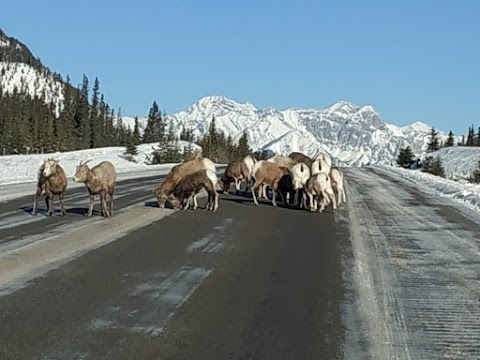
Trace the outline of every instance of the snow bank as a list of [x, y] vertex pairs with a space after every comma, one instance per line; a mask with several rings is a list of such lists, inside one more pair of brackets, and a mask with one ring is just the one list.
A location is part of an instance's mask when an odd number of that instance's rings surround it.
[[480, 212], [480, 184], [462, 183], [440, 177], [417, 170], [411, 170], [395, 167], [378, 165], [372, 167], [381, 171], [385, 171], [387, 176], [390, 175], [399, 176], [400, 178], [408, 180], [413, 183], [426, 192], [429, 192], [442, 197], [449, 198], [477, 212]]
[[480, 159], [480, 147], [450, 147], [444, 148], [428, 155], [437, 156], [441, 158], [443, 162], [446, 177], [455, 180], [462, 179], [466, 179], [470, 177], [473, 171], [477, 168], [478, 162]]

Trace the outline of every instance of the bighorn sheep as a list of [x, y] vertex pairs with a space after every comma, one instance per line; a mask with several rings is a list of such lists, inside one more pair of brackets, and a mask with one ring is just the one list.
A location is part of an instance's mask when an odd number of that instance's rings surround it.
[[306, 207], [306, 198], [304, 190], [307, 183], [311, 175], [310, 167], [306, 163], [300, 162], [291, 168], [290, 173], [292, 174], [292, 178], [293, 188], [297, 191], [298, 195], [297, 199], [300, 202], [299, 207], [301, 208]]
[[272, 162], [266, 161], [261, 160], [256, 163], [253, 168], [253, 172], [252, 176], [255, 180], [254, 184], [252, 188], [252, 194], [255, 205], [259, 206], [255, 193], [255, 191], [260, 185], [265, 184], [269, 185], [272, 189], [272, 205], [277, 206], [275, 199], [276, 195], [275, 194], [278, 188], [278, 184], [281, 178], [285, 175], [289, 174], [289, 169], [283, 166], [280, 166]]
[[[113, 195], [115, 191], [116, 181], [116, 171], [114, 165], [109, 161], [102, 161], [91, 169], [86, 164], [92, 160], [88, 160], [82, 164], [82, 160], [78, 166], [77, 165], [73, 181], [77, 183], [83, 182], [85, 184], [90, 196], [90, 202], [87, 217], [91, 217], [93, 212], [94, 200], [95, 195], [99, 195], [101, 204], [101, 214], [105, 217], [109, 217], [113, 215]], [[109, 208], [107, 208], [106, 197], [107, 193], [109, 196]]]
[[229, 163], [224, 173], [221, 177], [222, 186], [224, 194], [228, 194], [229, 192], [231, 182], [235, 182], [236, 194], [240, 193], [240, 187], [242, 180], [246, 180], [247, 184], [246, 188], [244, 192], [245, 194], [250, 178], [250, 172], [247, 166], [243, 160], [234, 161]]
[[312, 176], [316, 174], [321, 171], [326, 173], [329, 174], [332, 166], [332, 161], [331, 157], [327, 154], [325, 153], [319, 153], [315, 158], [313, 162], [312, 161], [311, 170]]
[[[198, 206], [196, 196], [202, 189], [206, 190], [208, 194], [207, 204], [205, 208], [207, 210], [216, 211], [218, 207], [218, 195], [215, 188], [218, 181], [217, 175], [211, 169], [202, 169], [192, 174], [184, 176], [175, 188], [173, 192], [168, 196], [168, 200], [174, 208], [180, 208], [183, 204], [183, 210], [189, 209], [191, 200], [193, 203], [193, 208], [195, 211]], [[186, 199], [186, 205], [184, 203]]]
[[337, 168], [332, 168], [330, 172], [330, 175], [332, 187], [338, 198], [337, 203], [337, 205], [341, 205], [346, 203], [346, 199], [344, 187], [343, 177], [343, 173]]
[[158, 201], [159, 208], [164, 208], [169, 195], [173, 192], [175, 188], [184, 176], [195, 173], [197, 171], [204, 169], [208, 169], [214, 172], [216, 172], [215, 164], [211, 160], [207, 158], [201, 159], [196, 159], [188, 161], [178, 165], [174, 166], [169, 173], [166, 178], [159, 187], [153, 190], [153, 195]]
[[331, 186], [331, 181], [329, 175], [322, 171], [312, 176], [307, 182], [306, 187], [306, 192], [309, 198], [310, 204], [310, 210], [313, 211], [317, 209], [317, 203], [318, 201], [321, 207], [317, 210], [322, 213], [329, 200], [332, 202], [333, 212], [336, 212], [336, 201], [334, 192]]
[[67, 179], [64, 170], [59, 164], [59, 160], [48, 159], [43, 162], [38, 171], [38, 176], [37, 187], [32, 210], [32, 215], [35, 215], [38, 204], [38, 200], [42, 193], [45, 193], [45, 198], [47, 206], [47, 215], [51, 216], [53, 212], [53, 199], [54, 195], [58, 195], [61, 208], [61, 214], [62, 216], [66, 214], [63, 203], [64, 194], [67, 187]]
[[289, 170], [298, 162], [289, 157], [278, 155], [276, 155], [272, 157], [266, 160], [266, 161], [274, 163], [280, 166], [282, 166], [288, 168]]
[[292, 152], [287, 156], [298, 163], [302, 162], [302, 163], [306, 164], [310, 169], [311, 166], [313, 161], [311, 158], [304, 154], [300, 152]]

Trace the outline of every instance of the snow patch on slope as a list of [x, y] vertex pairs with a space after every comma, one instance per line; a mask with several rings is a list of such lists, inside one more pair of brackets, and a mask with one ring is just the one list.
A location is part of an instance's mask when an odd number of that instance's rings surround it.
[[40, 97], [45, 96], [46, 103], [54, 103], [56, 114], [58, 117], [63, 106], [64, 97], [63, 90], [65, 85], [53, 77], [53, 75], [46, 72], [41, 72], [28, 65], [23, 63], [7, 62], [0, 62], [0, 74], [3, 74], [0, 78], [0, 86], [5, 93], [11, 94], [16, 90], [20, 93], [29, 95], [31, 97], [35, 96]]
[[477, 167], [480, 160], [480, 147], [446, 147], [448, 148], [443, 148], [435, 152], [428, 154], [428, 156], [439, 157], [442, 159], [446, 177], [454, 180], [467, 179], [472, 175], [472, 173]]

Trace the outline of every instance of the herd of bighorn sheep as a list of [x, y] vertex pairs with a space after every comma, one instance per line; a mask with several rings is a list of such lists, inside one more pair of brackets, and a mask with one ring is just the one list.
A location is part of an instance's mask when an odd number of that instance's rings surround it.
[[[337, 168], [332, 166], [332, 161], [329, 155], [321, 153], [312, 158], [298, 152], [293, 152], [287, 156], [276, 155], [266, 160], [257, 160], [249, 154], [241, 160], [230, 162], [221, 178], [217, 177], [215, 164], [208, 158], [194, 159], [174, 166], [159, 187], [153, 190], [153, 196], [157, 199], [159, 208], [164, 208], [167, 202], [175, 209], [198, 209], [197, 196], [204, 189], [208, 195], [206, 210], [213, 211], [218, 209], [218, 200], [217, 185], [227, 196], [233, 181], [237, 195], [239, 194], [241, 183], [246, 182], [245, 195], [249, 186], [255, 205], [259, 205], [257, 197], [267, 199], [267, 189], [272, 188], [272, 205], [277, 206], [277, 193], [285, 206], [294, 206], [312, 211], [323, 212], [326, 206], [331, 204], [334, 213], [338, 206], [346, 203], [343, 179], [343, 173]], [[88, 191], [90, 200], [87, 216], [92, 217], [95, 194], [100, 196], [101, 216], [108, 217], [113, 216], [113, 195], [115, 191], [117, 174], [114, 165], [108, 161], [103, 161], [90, 169], [87, 164], [89, 160], [77, 165], [73, 181], [77, 183], [84, 183]], [[47, 206], [47, 215], [51, 216], [53, 212], [53, 196], [58, 195], [61, 208], [61, 215], [66, 215], [63, 200], [67, 185], [67, 177], [58, 160], [48, 159], [39, 167], [37, 187], [31, 214], [36, 214], [39, 197], [44, 193]], [[109, 198], [107, 203], [107, 193]]]
[[249, 186], [255, 205], [259, 205], [256, 193], [258, 189], [258, 197], [267, 199], [267, 187], [272, 189], [272, 204], [277, 207], [276, 198], [278, 192], [283, 203], [288, 206], [293, 205], [305, 210], [308, 204], [310, 211], [322, 212], [331, 203], [334, 213], [338, 206], [346, 203], [343, 179], [343, 173], [337, 168], [332, 166], [332, 161], [329, 155], [322, 152], [312, 159], [306, 155], [298, 152], [293, 152], [288, 156], [277, 155], [265, 160], [258, 161], [249, 155], [243, 158], [229, 163], [223, 175], [218, 180], [214, 163], [209, 159], [205, 158], [188, 161], [174, 167], [160, 186], [152, 191], [160, 208], [164, 208], [167, 201], [176, 209], [188, 210], [192, 205], [194, 211], [198, 206], [196, 196], [204, 188], [208, 194], [206, 210], [216, 211], [218, 207], [218, 195], [216, 189], [217, 184], [221, 186], [224, 194], [228, 195], [232, 183], [235, 184], [236, 193], [239, 194], [241, 183], [246, 181], [245, 195]]

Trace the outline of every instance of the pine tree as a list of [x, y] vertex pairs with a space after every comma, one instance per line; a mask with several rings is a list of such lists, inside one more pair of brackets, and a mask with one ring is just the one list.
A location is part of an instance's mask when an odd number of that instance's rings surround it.
[[90, 148], [100, 147], [101, 143], [100, 139], [101, 135], [101, 120], [99, 120], [99, 106], [100, 108], [99, 99], [99, 81], [96, 76], [94, 83], [92, 91], [92, 102], [89, 119], [89, 129], [90, 133], [89, 140], [89, 144]]
[[439, 145], [438, 132], [434, 129], [436, 128], [432, 127], [429, 137], [430, 138], [427, 147], [427, 152], [433, 152], [438, 150], [439, 149]]
[[479, 159], [477, 166], [477, 168], [473, 171], [471, 179], [471, 182], [478, 184], [480, 184], [480, 161]]
[[134, 145], [136, 145], [140, 144], [140, 138], [139, 123], [138, 118], [139, 117], [135, 116], [134, 128], [133, 133], [133, 141]]
[[466, 146], [475, 146], [475, 141], [474, 128], [472, 124], [472, 127], [469, 127], [466, 143]]
[[245, 131], [243, 133], [238, 142], [237, 150], [237, 154], [236, 154], [238, 158], [242, 158], [251, 153], [253, 151], [252, 150], [249, 146], [248, 141], [248, 137]]
[[413, 160], [414, 156], [410, 146], [405, 147], [407, 148], [401, 148], [397, 157], [397, 164], [403, 167], [409, 167]]
[[480, 126], [479, 126], [476, 138], [476, 146], [480, 146]]
[[434, 158], [432, 156], [428, 156], [423, 162], [422, 168], [421, 168], [423, 172], [426, 172], [437, 176], [444, 177], [445, 177], [445, 171], [443, 166], [443, 162], [439, 156], [438, 158], [438, 156]]
[[158, 105], [155, 100], [152, 106], [150, 109], [148, 117], [147, 124], [144, 131], [143, 143], [147, 143], [158, 142], [162, 145], [165, 144], [166, 139], [165, 132], [165, 123], [164, 119], [159, 111]]
[[448, 137], [445, 143], [445, 147], [450, 147], [454, 146], [454, 135], [452, 131], [450, 129], [449, 135], [448, 133]]

